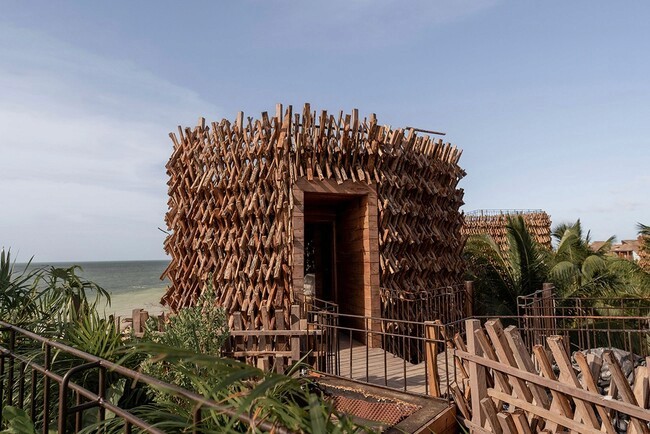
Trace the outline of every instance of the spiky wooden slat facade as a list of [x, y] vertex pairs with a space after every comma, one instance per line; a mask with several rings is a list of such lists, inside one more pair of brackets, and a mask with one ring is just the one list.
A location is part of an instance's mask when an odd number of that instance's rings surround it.
[[523, 217], [526, 226], [536, 242], [550, 249], [551, 247], [551, 222], [550, 217], [546, 212], [539, 210], [501, 210], [497, 211], [487, 210], [478, 210], [465, 215], [465, 222], [462, 229], [462, 233], [467, 236], [472, 235], [488, 234], [492, 237], [502, 250], [507, 250], [507, 232], [506, 228], [509, 217], [519, 216]]
[[347, 180], [373, 185], [377, 192], [379, 213], [380, 286], [394, 290], [412, 292], [454, 284], [461, 280], [463, 269], [461, 254], [463, 240], [460, 234], [463, 219], [459, 211], [464, 191], [456, 186], [465, 173], [457, 164], [462, 151], [441, 140], [417, 135], [413, 129], [392, 129], [378, 124], [375, 114], [361, 120], [357, 110], [335, 116], [322, 111], [319, 116], [306, 104], [301, 114], [293, 114], [290, 105], [284, 112], [279, 104], [273, 117], [264, 112], [259, 120], [245, 119], [241, 112], [233, 124], [225, 119], [208, 127], [202, 118], [195, 128], [178, 129], [178, 135], [170, 134], [174, 145], [172, 156], [167, 164], [169, 197], [166, 221], [170, 233], [165, 242], [165, 249], [172, 259], [164, 275], [172, 282], [162, 301], [174, 310], [191, 304], [199, 295], [208, 279], [212, 281], [220, 304], [231, 313], [240, 311], [247, 328], [261, 326], [259, 311], [263, 303], [272, 308], [282, 308], [288, 317], [292, 301], [293, 197], [292, 188], [297, 179], [304, 177], [310, 181], [333, 179], [339, 184]]

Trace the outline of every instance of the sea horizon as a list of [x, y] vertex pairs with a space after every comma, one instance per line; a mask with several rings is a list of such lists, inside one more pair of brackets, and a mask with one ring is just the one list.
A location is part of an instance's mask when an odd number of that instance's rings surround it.
[[166, 309], [159, 303], [169, 284], [168, 279], [160, 279], [169, 262], [169, 260], [121, 260], [117, 261], [72, 261], [48, 262], [44, 261], [16, 263], [15, 271], [19, 271], [29, 264], [28, 270], [50, 267], [65, 268], [78, 265], [81, 269], [77, 274], [81, 277], [95, 283], [107, 291], [111, 297], [111, 305], [106, 307], [100, 306], [99, 311], [118, 316], [131, 316], [132, 310], [141, 308], [147, 310], [152, 314], [157, 314]]

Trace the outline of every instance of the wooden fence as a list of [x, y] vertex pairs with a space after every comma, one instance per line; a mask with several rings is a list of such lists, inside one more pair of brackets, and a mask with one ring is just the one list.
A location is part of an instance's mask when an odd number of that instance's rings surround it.
[[[309, 335], [314, 336], [316, 332], [307, 330], [306, 320], [300, 320], [300, 305], [292, 305], [290, 312], [290, 328], [286, 327], [284, 319], [285, 315], [283, 309], [277, 309], [273, 311], [275, 318], [271, 316], [267, 307], [263, 306], [260, 312], [262, 323], [262, 329], [253, 329], [250, 321], [247, 329], [244, 328], [240, 312], [233, 313], [233, 322], [230, 332], [230, 338], [227, 342], [223, 354], [232, 358], [238, 359], [267, 371], [285, 372], [286, 368], [300, 359], [308, 345]], [[315, 350], [310, 357], [315, 357], [319, 352]]]
[[[647, 434], [650, 420], [649, 395], [650, 358], [646, 358], [646, 366], [637, 366], [632, 385], [627, 379], [612, 352], [605, 351], [602, 358], [577, 352], [573, 355], [579, 368], [580, 377], [573, 367], [562, 336], [551, 336], [547, 338], [548, 351], [541, 345], [534, 345], [532, 356], [525, 345], [517, 328], [513, 326], [504, 329], [499, 320], [489, 320], [482, 327], [480, 320], [472, 319], [466, 322], [467, 342], [458, 341], [455, 354], [467, 375], [468, 390], [462, 390], [463, 382], [453, 385], [454, 399], [471, 433], [525, 433], [569, 431], [590, 434], [626, 432], [633, 434]], [[606, 366], [611, 373], [611, 381], [605, 395], [600, 395], [597, 382], [601, 369]]]

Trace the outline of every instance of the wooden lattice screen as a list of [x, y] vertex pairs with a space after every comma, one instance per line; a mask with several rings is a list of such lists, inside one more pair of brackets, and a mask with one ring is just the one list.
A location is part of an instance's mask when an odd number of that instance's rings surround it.
[[417, 135], [413, 129], [394, 129], [378, 124], [375, 114], [362, 119], [354, 109], [351, 114], [330, 115], [325, 110], [318, 115], [306, 104], [301, 114], [293, 114], [291, 105], [285, 110], [278, 104], [275, 117], [263, 112], [260, 119], [245, 118], [241, 111], [233, 123], [225, 119], [208, 127], [202, 118], [195, 128], [178, 128], [178, 134], [170, 134], [175, 148], [167, 165], [169, 196], [166, 222], [170, 233], [165, 242], [165, 249], [172, 259], [164, 274], [172, 282], [162, 301], [174, 310], [191, 304], [204, 288], [206, 281], [211, 280], [219, 302], [231, 313], [240, 312], [245, 326], [252, 320], [255, 326], [261, 325], [260, 307], [284, 309], [287, 324], [292, 301], [293, 201], [292, 187], [298, 179], [367, 183], [376, 189], [378, 199], [380, 280], [382, 287], [400, 291], [418, 291], [454, 284], [460, 280], [463, 269], [461, 254], [463, 239], [460, 234], [463, 219], [459, 211], [464, 191], [456, 186], [465, 173], [457, 164], [462, 151], [439, 139]]
[[477, 210], [466, 214], [462, 232], [465, 235], [473, 235], [488, 234], [494, 239], [501, 249], [507, 249], [506, 227], [508, 222], [508, 218], [515, 216], [521, 216], [531, 234], [538, 243], [549, 248], [551, 247], [551, 223], [550, 216], [545, 212], [541, 210]]

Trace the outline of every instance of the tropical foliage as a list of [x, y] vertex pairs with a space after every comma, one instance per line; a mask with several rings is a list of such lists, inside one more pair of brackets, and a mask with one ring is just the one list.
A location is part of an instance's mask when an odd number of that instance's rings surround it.
[[[242, 422], [238, 415], [245, 414], [257, 421], [264, 421], [298, 432], [368, 432], [372, 430], [357, 425], [345, 415], [337, 414], [307, 377], [301, 376], [302, 366], [298, 363], [285, 375], [265, 373], [258, 369], [220, 356], [220, 350], [228, 334], [225, 312], [210, 302], [210, 288], [196, 306], [181, 311], [164, 324], [148, 323], [146, 335], [140, 339], [123, 334], [114, 321], [99, 314], [97, 308], [111, 299], [101, 287], [79, 276], [80, 267], [55, 268], [16, 267], [9, 251], [1, 250], [0, 255], [0, 315], [3, 320], [92, 354], [157, 377], [195, 392], [222, 405], [222, 410], [202, 409], [201, 432], [261, 432], [258, 428]], [[113, 372], [107, 372], [108, 399], [166, 432], [189, 432], [193, 422], [195, 404], [179, 398], [163, 387], [152, 387], [140, 382], [134, 383]], [[1, 432], [26, 434], [41, 431], [44, 427], [32, 425], [31, 418], [21, 408], [4, 406]], [[82, 424], [87, 432], [124, 432], [125, 426], [120, 418], [109, 418], [98, 427], [95, 410], [85, 410]], [[61, 375], [80, 363], [79, 359], [65, 352], [53, 350], [51, 370]], [[44, 364], [42, 345], [22, 341], [20, 350], [24, 356], [39, 364]], [[84, 373], [74, 381], [89, 390], [98, 392], [98, 376]], [[48, 413], [56, 414], [57, 394], [53, 394]], [[37, 397], [43, 394], [43, 381], [33, 383]], [[0, 331], [0, 345], [7, 346], [8, 334]], [[25, 406], [32, 397], [30, 393], [25, 399]], [[27, 390], [32, 389], [28, 379]]]
[[468, 278], [474, 281], [477, 288], [475, 306], [479, 314], [487, 315], [512, 316], [517, 314], [517, 300], [519, 296], [527, 295], [541, 288], [543, 283], [547, 282], [548, 274], [548, 253], [536, 243], [527, 229], [523, 217], [519, 216], [509, 220], [507, 227], [507, 238], [509, 248], [502, 250], [491, 236], [483, 235], [470, 237], [465, 248], [465, 255], [468, 265]]
[[552, 264], [548, 277], [549, 281], [555, 284], [560, 296], [564, 298], [580, 296], [591, 296], [602, 293], [618, 284], [618, 275], [610, 269], [611, 261], [607, 256], [616, 237], [610, 237], [594, 251], [591, 246], [590, 232], [584, 233], [579, 219], [573, 224], [560, 224], [553, 229], [552, 236], [556, 242], [556, 246], [550, 258]]
[[[528, 295], [542, 288], [542, 284], [546, 282], [554, 284], [557, 296], [564, 299], [573, 297], [606, 298], [632, 298], [643, 301], [650, 300], [650, 275], [646, 273], [636, 264], [609, 254], [614, 237], [610, 238], [597, 248], [593, 249], [589, 231], [585, 232], [579, 220], [572, 224], [559, 224], [552, 231], [555, 247], [547, 249], [537, 244], [526, 227], [522, 217], [517, 216], [510, 219], [507, 225], [508, 248], [501, 250], [493, 239], [487, 235], [473, 236], [468, 239], [464, 252], [468, 265], [468, 278], [474, 280], [476, 289], [476, 310], [483, 315], [517, 315], [517, 297]], [[641, 235], [648, 231], [648, 226], [639, 225]]]

